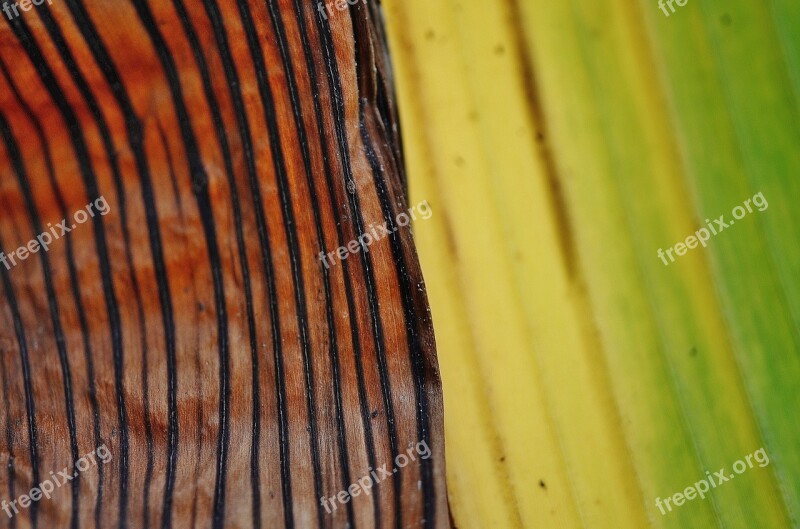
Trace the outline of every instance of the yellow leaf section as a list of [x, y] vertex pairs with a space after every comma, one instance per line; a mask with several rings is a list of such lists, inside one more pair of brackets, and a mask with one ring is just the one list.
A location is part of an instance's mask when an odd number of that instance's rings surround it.
[[[507, 254], [493, 250], [502, 239], [502, 229], [494, 216], [485, 214], [485, 208], [493, 207], [487, 199], [491, 191], [485, 184], [464, 186], [455, 194], [464, 167], [483, 164], [480, 134], [470, 118], [471, 96], [466, 91], [462, 66], [447, 59], [458, 52], [455, 29], [447, 4], [426, 4], [404, 4], [402, 14], [409, 18], [400, 28], [389, 26], [393, 38], [398, 28], [408, 39], [409, 52], [416, 43], [425, 43], [425, 50], [419, 50], [429, 61], [409, 63], [399, 56], [394, 57], [397, 69], [415, 68], [418, 86], [399, 84], [399, 89], [409, 94], [424, 87], [426, 99], [418, 108], [418, 117], [403, 114], [404, 126], [436, 139], [435, 144], [422, 139], [427, 160], [409, 154], [409, 170], [412, 175], [427, 162], [437, 175], [430, 188], [417, 189], [419, 199], [429, 199], [434, 213], [427, 227], [438, 226], [438, 240], [431, 240], [434, 254], [458, 267], [458, 274], [447, 274], [445, 265], [441, 276], [426, 278], [430, 296], [444, 303], [431, 303], [434, 320], [449, 314], [458, 314], [460, 304], [467, 310], [462, 319], [450, 320], [452, 328], [437, 328], [437, 343], [444, 345], [439, 356], [444, 380], [448, 459], [448, 476], [459, 527], [485, 527], [494, 520], [500, 527], [552, 525], [558, 527], [579, 527], [578, 519], [562, 458], [540, 456], [544, 453], [559, 454], [558, 441], [550, 425], [540, 384], [534, 383], [536, 371], [531, 354], [520, 354], [520, 345], [529, 343], [522, 314], [505, 300], [514, 298], [513, 286], [500, 274], [495, 281], [486, 281], [485, 271], [507, 269]], [[482, 381], [487, 391], [474, 394], [472, 402], [452, 389], [463, 387], [455, 374], [466, 367], [472, 367], [472, 379]], [[472, 419], [492, 428], [484, 432], [465, 430], [461, 426], [462, 417], [476, 416], [483, 409], [485, 413]], [[495, 513], [499, 501], [511, 494], [514, 499], [498, 517]], [[432, 122], [425, 117], [433, 109], [448, 115]], [[460, 338], [448, 343], [448, 335]], [[547, 490], [538, 484], [544, 478]], [[400, 6], [387, 4], [389, 10]]]

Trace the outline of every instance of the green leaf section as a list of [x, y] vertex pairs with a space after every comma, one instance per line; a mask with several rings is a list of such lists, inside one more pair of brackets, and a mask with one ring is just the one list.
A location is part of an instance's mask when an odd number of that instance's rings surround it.
[[[691, 10], [684, 9], [679, 16], [662, 19], [651, 13], [647, 21], [654, 38], [657, 57], [663, 66], [660, 76], [667, 95], [698, 219], [724, 216], [731, 221], [731, 209], [760, 192], [770, 204], [766, 211], [749, 214], [715, 238], [709, 246], [710, 265], [748, 397], [773, 465], [769, 466], [782, 491], [782, 497], [796, 527], [800, 521], [800, 422], [795, 411], [800, 404], [800, 246], [800, 123], [798, 81], [800, 70], [800, 9], [798, 3], [737, 1], [698, 3]], [[758, 499], [765, 492], [756, 490]]]

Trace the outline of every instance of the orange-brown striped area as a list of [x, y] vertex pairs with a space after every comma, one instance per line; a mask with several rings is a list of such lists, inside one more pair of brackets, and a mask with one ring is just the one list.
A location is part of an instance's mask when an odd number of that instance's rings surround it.
[[319, 257], [360, 238], [372, 225], [389, 224], [409, 208], [389, 61], [377, 0], [326, 10], [307, 0], [55, 0], [34, 5], [26, 0], [0, 24], [0, 388], [0, 528], [97, 528], [448, 527], [441, 394], [431, 319], [409, 226], [396, 226], [389, 235], [327, 266]]

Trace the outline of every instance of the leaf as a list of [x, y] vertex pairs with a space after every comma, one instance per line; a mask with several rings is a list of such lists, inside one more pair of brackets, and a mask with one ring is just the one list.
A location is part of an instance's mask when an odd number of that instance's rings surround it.
[[[429, 292], [444, 384], [449, 483], [455, 522], [458, 527], [797, 527], [799, 424], [788, 411], [800, 403], [798, 328], [798, 150], [796, 9], [784, 2], [762, 3], [730, 2], [719, 8], [691, 1], [666, 18], [653, 2], [509, 1], [493, 3], [387, 1], [387, 21], [395, 66], [412, 196], [429, 200], [439, 215], [415, 230]], [[685, 239], [760, 192], [770, 203], [666, 266], [656, 253]], [[771, 464], [750, 468], [734, 480], [662, 514], [655, 500], [667, 498], [732, 465], [763, 447]]]

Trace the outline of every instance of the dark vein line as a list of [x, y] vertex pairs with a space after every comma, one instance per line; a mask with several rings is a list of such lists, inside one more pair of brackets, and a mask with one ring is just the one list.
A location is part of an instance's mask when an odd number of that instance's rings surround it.
[[[102, 72], [124, 116], [128, 143], [133, 153], [141, 180], [141, 191], [145, 208], [149, 240], [158, 290], [163, 323], [167, 356], [168, 438], [166, 479], [163, 505], [162, 528], [171, 524], [171, 509], [178, 455], [179, 425], [177, 414], [177, 387], [178, 383], [175, 344], [175, 334], [172, 299], [164, 261], [161, 237], [150, 170], [144, 148], [143, 126], [135, 111], [115, 65], [109, 54], [107, 49], [83, 5], [82, 0], [65, 0], [74, 21]], [[122, 512], [118, 523], [121, 529], [126, 526], [126, 515]]]
[[[260, 98], [262, 104], [274, 169], [276, 174], [285, 234], [288, 242], [290, 262], [293, 280], [293, 290], [297, 312], [297, 322], [300, 334], [306, 389], [306, 400], [310, 431], [310, 444], [315, 493], [315, 497], [321, 497], [322, 493], [319, 435], [319, 429], [316, 414], [316, 389], [314, 383], [314, 373], [311, 355], [301, 253], [296, 228], [296, 223], [289, 186], [285, 159], [282, 149], [281, 134], [276, 113], [274, 99], [268, 80], [268, 72], [260, 42], [246, 0], [237, 0], [241, 20], [246, 36], [257, 79]], [[214, 25], [218, 44], [230, 86], [238, 86], [238, 79], [221, 22], [219, 11], [213, 0], [204, 0]], [[237, 113], [246, 116], [243, 102], [239, 93], [234, 91], [234, 103], [237, 108]], [[324, 517], [321, 503], [315, 501], [319, 526], [323, 527]], [[244, 135], [244, 142], [250, 146], [252, 142], [248, 125]]]
[[[105, 226], [100, 215], [92, 218], [106, 309], [108, 314], [112, 340], [114, 368], [114, 381], [118, 412], [118, 421], [121, 435], [120, 466], [120, 525], [123, 529], [126, 525], [128, 488], [129, 427], [124, 393], [123, 374], [124, 364], [121, 323], [118, 305], [108, 253]], [[80, 172], [90, 201], [94, 201], [100, 196], [85, 138], [78, 119], [60, 87], [53, 72], [48, 65], [39, 47], [22, 17], [18, 17], [8, 23], [25, 50], [44, 85], [58, 109], [69, 132], [71, 143], [77, 157]]]
[[250, 478], [253, 509], [252, 516], [253, 527], [257, 529], [261, 528], [261, 500], [258, 449], [260, 442], [260, 415], [261, 417], [258, 348], [250, 273], [244, 236], [239, 194], [235, 178], [231, 153], [227, 135], [217, 99], [214, 93], [210, 74], [206, 60], [202, 53], [202, 47], [196, 32], [190, 21], [187, 11], [182, 0], [172, 0], [189, 41], [197, 67], [201, 75], [205, 96], [211, 110], [217, 140], [223, 155], [224, 163], [230, 189], [236, 237], [244, 286], [252, 366], [252, 395], [253, 411], [251, 433], [251, 467]]
[[[32, 488], [37, 486], [40, 482], [38, 443], [38, 434], [35, 404], [31, 381], [31, 371], [26, 337], [24, 327], [8, 272], [5, 266], [0, 266], [0, 276], [11, 313], [16, 337], [18, 342], [22, 367], [27, 421], [29, 446], [31, 459]], [[33, 529], [38, 528], [38, 515], [37, 502], [31, 504], [30, 516]], [[0, 237], [0, 248], [6, 247], [1, 237]]]
[[[267, 4], [282, 60], [284, 72], [286, 78], [294, 117], [295, 129], [303, 160], [315, 224], [318, 247], [322, 253], [326, 248], [319, 203], [316, 194], [309, 144], [302, 113], [302, 107], [287, 37], [281, 14], [272, 1], [268, 1]], [[329, 271], [327, 267], [321, 261], [319, 265], [323, 275], [329, 343], [329, 355], [332, 368], [333, 390], [336, 413], [336, 423], [339, 446], [339, 457], [342, 470], [341, 484], [345, 490], [351, 482], [351, 475], [347, 454], [347, 442], [341, 388], [341, 378], [339, 360], [339, 352], [336, 333]], [[348, 522], [352, 528], [356, 526], [352, 502], [346, 504]]]
[[[73, 463], [79, 459], [71, 369], [66, 348], [66, 342], [59, 314], [58, 303], [53, 284], [49, 259], [46, 250], [42, 249], [38, 254], [41, 260], [49, 311], [52, 322], [54, 336], [57, 348], [64, 390], [65, 404], [71, 454]], [[22, 193], [26, 209], [36, 234], [43, 233], [43, 227], [28, 179], [27, 172], [19, 149], [19, 145], [11, 130], [5, 114], [0, 111], [0, 132]], [[80, 474], [76, 473], [75, 478], [71, 481], [72, 495], [70, 528], [75, 529], [79, 527], [78, 509], [80, 498]]]
[[[228, 338], [227, 312], [221, 262], [211, 201], [208, 186], [208, 176], [203, 165], [196, 139], [182, 93], [177, 67], [164, 38], [147, 4], [141, 0], [134, 0], [134, 7], [160, 60], [169, 88], [186, 152], [188, 168], [192, 179], [192, 185], [203, 229], [212, 277], [217, 315], [220, 388], [219, 419], [220, 423], [217, 446], [217, 456], [214, 501], [214, 526], [221, 529], [224, 525], [225, 490], [230, 431], [230, 362]], [[162, 528], [170, 525], [172, 520], [165, 515], [163, 519]]]
[[[351, 333], [357, 374], [357, 386], [359, 397], [362, 422], [364, 429], [368, 463], [370, 468], [377, 468], [377, 460], [374, 445], [375, 441], [373, 432], [364, 372], [360, 333], [358, 327], [353, 287], [349, 262], [343, 261], [343, 272]], [[332, 166], [328, 148], [327, 128], [323, 122], [322, 107], [318, 97], [313, 97], [316, 121], [323, 157], [325, 177], [331, 209], [337, 218], [340, 214], [335, 196], [335, 187]], [[299, 0], [294, 0], [295, 14], [300, 27], [300, 33], [310, 80], [312, 84], [317, 77], [317, 70], [302, 7]], [[376, 483], [373, 498], [373, 512], [376, 529], [380, 529], [382, 522], [379, 489], [380, 484]], [[346, 240], [341, 223], [335, 222], [337, 234], [337, 242], [341, 243]], [[338, 160], [337, 153], [334, 149], [334, 159]]]
[[[358, 252], [365, 271], [366, 292], [370, 309], [370, 317], [376, 349], [376, 353], [386, 416], [391, 454], [398, 454], [398, 449], [391, 385], [386, 359], [385, 342], [382, 319], [379, 312], [375, 277], [370, 254], [365, 252]], [[327, 21], [318, 13], [315, 17], [328, 69], [327, 76], [330, 91], [332, 95], [332, 107], [336, 140], [343, 158], [341, 162], [345, 172], [347, 182], [354, 183], [354, 179], [350, 157], [345, 121], [344, 99], [338, 67], [338, 63], [335, 55], [331, 30]], [[402, 519], [401, 476], [396, 472], [393, 476], [394, 490], [394, 522], [398, 529], [402, 527]], [[347, 195], [357, 233], [364, 233], [365, 230], [358, 197], [356, 191]]]
[[[101, 446], [100, 419], [99, 406], [97, 394], [93, 355], [88, 323], [80, 292], [79, 282], [71, 232], [62, 237], [66, 240], [67, 263], [70, 279], [71, 292], [76, 304], [76, 310], [83, 342], [84, 358], [87, 368], [87, 374], [89, 398], [92, 415], [94, 446]], [[48, 180], [53, 191], [61, 218], [67, 218], [68, 212], [62, 190], [57, 183], [50, 145], [46, 137], [41, 121], [24, 98], [3, 61], [0, 58], [0, 70], [24, 112], [34, 126], [38, 140], [43, 149]], [[104, 463], [99, 459], [98, 464], [98, 482], [94, 513], [95, 529], [100, 529], [100, 521], [102, 510], [102, 502], [104, 487]]]
[[[6, 449], [9, 458], [7, 466], [8, 485], [10, 498], [16, 498], [15, 485], [16, 477], [15, 456], [12, 429], [11, 403], [9, 398], [8, 377], [5, 361], [6, 357], [6, 351], [4, 348], [0, 350], [1, 359], [0, 357], [0, 379], [2, 383], [2, 387], [3, 407], [5, 411], [5, 422], [4, 429]], [[12, 516], [9, 522], [10, 529], [16, 529], [16, 518]]]

